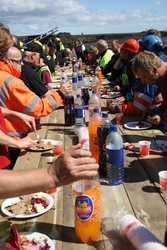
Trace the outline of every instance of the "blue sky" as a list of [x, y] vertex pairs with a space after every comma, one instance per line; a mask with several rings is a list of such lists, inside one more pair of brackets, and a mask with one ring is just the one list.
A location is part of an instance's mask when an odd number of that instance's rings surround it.
[[151, 28], [155, 28], [161, 31], [163, 30], [167, 30], [167, 0], [142, 0], [138, 1], [130, 0], [83, 0], [85, 1], [77, 0], [0, 0], [0, 21], [8, 26], [13, 34], [18, 35], [23, 35], [42, 34], [55, 27], [58, 27], [58, 32], [69, 32], [73, 35], [82, 33], [87, 34], [120, 33], [140, 32]]

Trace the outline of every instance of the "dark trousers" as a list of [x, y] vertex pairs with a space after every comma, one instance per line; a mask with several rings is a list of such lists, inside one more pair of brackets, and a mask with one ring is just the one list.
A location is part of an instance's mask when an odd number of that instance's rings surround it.
[[9, 146], [8, 150], [10, 154], [11, 161], [10, 165], [10, 169], [12, 170], [19, 155], [21, 150], [17, 148], [10, 148]]

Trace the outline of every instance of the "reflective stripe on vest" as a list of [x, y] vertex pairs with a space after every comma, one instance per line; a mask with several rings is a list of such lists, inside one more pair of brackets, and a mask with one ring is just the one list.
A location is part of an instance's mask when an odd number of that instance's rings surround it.
[[50, 77], [52, 78], [52, 75], [48, 66], [46, 65], [44, 66], [43, 66], [38, 70], [37, 71], [38, 75], [39, 74], [41, 81], [42, 79], [42, 72], [45, 71], [45, 70], [49, 72]]
[[12, 76], [8, 76], [10, 77], [6, 78], [2, 85], [1, 90], [1, 106], [5, 108], [6, 108], [5, 101], [6, 97], [6, 93], [8, 86], [9, 83], [11, 83], [9, 82], [15, 78]]
[[27, 132], [8, 132], [8, 136], [15, 138], [23, 138], [27, 136]]
[[57, 109], [57, 104], [53, 98], [49, 95], [46, 95], [46, 97], [49, 101], [52, 107], [52, 111], [53, 110]]

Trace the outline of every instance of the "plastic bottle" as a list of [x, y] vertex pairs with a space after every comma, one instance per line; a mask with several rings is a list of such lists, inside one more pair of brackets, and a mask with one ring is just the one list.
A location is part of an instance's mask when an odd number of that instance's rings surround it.
[[82, 84], [82, 74], [80, 70], [78, 72], [78, 88], [81, 88]]
[[73, 93], [69, 93], [69, 94], [65, 96], [64, 101], [64, 109], [65, 121], [65, 125], [67, 126], [71, 126], [75, 124], [74, 108], [74, 98], [72, 94]]
[[102, 122], [99, 126], [97, 132], [98, 141], [99, 155], [99, 168], [100, 174], [105, 175], [107, 175], [106, 158], [106, 139], [108, 135], [111, 131], [112, 127], [111, 128], [112, 123], [111, 122], [108, 118], [108, 112], [102, 112]]
[[100, 97], [101, 96], [100, 93], [100, 83], [99, 79], [96, 74], [94, 74], [91, 86], [92, 90], [94, 90], [92, 89], [96, 90], [96, 94]]
[[123, 141], [122, 137], [117, 131], [117, 125], [112, 125], [111, 128], [112, 131], [109, 134], [106, 139], [106, 149], [107, 167], [107, 179], [110, 185], [118, 185], [123, 183], [124, 177], [124, 162], [123, 145]]
[[65, 77], [62, 77], [61, 82], [60, 80], [60, 85], [62, 85], [66, 83]]
[[85, 105], [88, 105], [89, 97], [89, 84], [87, 80], [86, 75], [83, 75], [82, 83], [81, 88], [81, 97], [83, 100]]
[[85, 110], [84, 103], [81, 97], [80, 98], [80, 94], [77, 94], [77, 98], [74, 103], [74, 109], [75, 121], [75, 125], [74, 132], [77, 133], [78, 129], [79, 128], [85, 125]]
[[88, 103], [89, 107], [89, 120], [91, 116], [92, 117], [94, 110], [95, 107], [97, 107], [99, 111], [100, 116], [101, 114], [101, 106], [100, 99], [96, 94], [96, 92], [93, 88], [92, 93], [92, 95], [91, 96]]
[[95, 70], [95, 73], [99, 79], [100, 83], [100, 87], [102, 87], [102, 72], [100, 67], [99, 64], [98, 64]]
[[67, 76], [64, 70], [65, 69], [62, 69], [61, 78], [61, 80], [63, 76], [67, 82]]
[[[98, 175], [95, 177], [90, 179], [82, 180], [76, 182], [72, 184], [73, 192], [73, 202], [74, 210], [75, 226], [75, 230], [77, 238], [80, 238], [82, 242], [86, 243], [90, 239], [94, 240], [95, 242], [98, 238], [100, 230], [100, 184], [99, 177]], [[86, 127], [82, 127], [77, 131], [81, 131], [81, 135], [78, 134], [78, 138], [81, 143], [82, 140], [82, 142], [88, 139], [88, 132]], [[83, 146], [84, 148], [84, 143]], [[87, 151], [87, 146], [86, 149]]]
[[80, 67], [80, 65], [78, 61], [76, 63], [75, 61], [74, 68], [75, 72], [77, 73]]
[[82, 58], [80, 57], [78, 61], [79, 61], [80, 69], [82, 72]]
[[72, 77], [72, 84], [73, 90], [76, 90], [74, 91], [78, 90], [78, 77], [76, 72], [74, 71], [76, 70], [73, 70]]
[[90, 148], [90, 152], [92, 153], [91, 157], [96, 159], [97, 164], [98, 163], [99, 153], [98, 146], [97, 135], [97, 131], [98, 127], [101, 123], [102, 119], [99, 113], [99, 109], [98, 108], [94, 108], [94, 113], [91, 118], [90, 116], [89, 123], [89, 138]]

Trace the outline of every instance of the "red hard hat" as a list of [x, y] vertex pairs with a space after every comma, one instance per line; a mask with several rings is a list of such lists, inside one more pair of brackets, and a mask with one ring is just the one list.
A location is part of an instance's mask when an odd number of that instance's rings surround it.
[[125, 50], [129, 51], [133, 53], [138, 53], [139, 47], [139, 46], [138, 42], [134, 39], [131, 38], [129, 39], [122, 45], [120, 45], [120, 49], [121, 48]]

